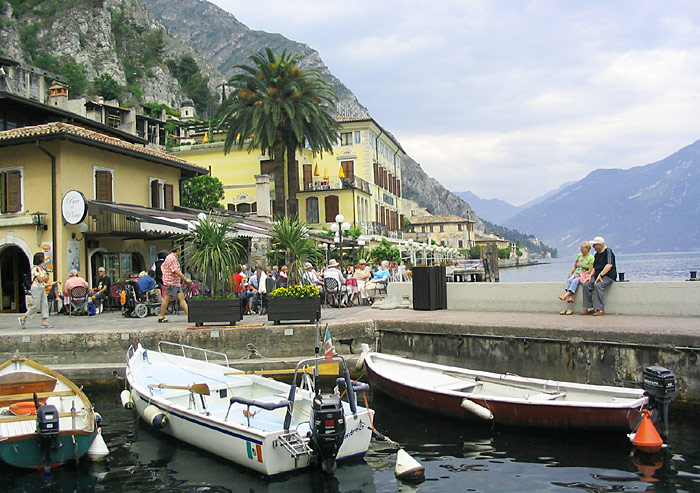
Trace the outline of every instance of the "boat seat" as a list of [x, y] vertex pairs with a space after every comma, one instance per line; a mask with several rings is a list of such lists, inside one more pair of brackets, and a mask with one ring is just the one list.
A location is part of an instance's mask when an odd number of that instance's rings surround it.
[[480, 385], [480, 382], [475, 382], [471, 383], [467, 381], [461, 380], [456, 380], [454, 381], [434, 386], [435, 390], [448, 390], [467, 393], [471, 392]]
[[567, 396], [566, 392], [550, 393], [543, 392], [541, 393], [533, 394], [525, 398], [531, 400], [555, 400], [559, 398]]

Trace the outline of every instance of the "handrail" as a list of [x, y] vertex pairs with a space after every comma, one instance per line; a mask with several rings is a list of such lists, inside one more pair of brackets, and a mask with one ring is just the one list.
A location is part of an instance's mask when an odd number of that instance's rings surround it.
[[202, 352], [204, 357], [204, 361], [208, 363], [208, 354], [216, 355], [222, 357], [225, 361], [225, 366], [229, 367], [229, 363], [227, 355], [224, 353], [219, 352], [178, 343], [174, 343], [167, 341], [160, 341], [158, 344], [158, 351], [162, 353], [164, 352], [161, 345], [168, 345], [176, 347], [181, 349], [183, 357], [187, 357], [185, 353], [185, 349]]
[[135, 353], [135, 349], [133, 345], [130, 345], [126, 353], [126, 365], [128, 369], [130, 367], [129, 362], [131, 358], [134, 354]]

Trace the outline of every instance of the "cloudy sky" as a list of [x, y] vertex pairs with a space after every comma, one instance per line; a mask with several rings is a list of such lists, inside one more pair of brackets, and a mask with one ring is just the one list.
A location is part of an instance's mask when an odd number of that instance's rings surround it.
[[349, 3], [324, 0], [212, 0], [253, 29], [279, 33], [317, 49], [330, 70], [349, 87], [377, 121], [396, 136], [404, 148], [431, 175], [452, 191], [471, 191], [484, 198], [500, 198], [518, 206], [569, 181], [579, 180], [596, 168], [627, 168], [657, 161], [700, 138], [700, 1], [594, 0], [477, 0], [431, 1], [355, 0]]

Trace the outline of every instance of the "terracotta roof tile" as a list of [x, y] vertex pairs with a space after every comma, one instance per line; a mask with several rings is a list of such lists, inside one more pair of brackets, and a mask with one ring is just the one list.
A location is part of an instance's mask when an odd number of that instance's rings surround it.
[[195, 168], [205, 169], [181, 158], [177, 157], [146, 147], [130, 143], [117, 138], [75, 125], [62, 122], [54, 122], [45, 124], [33, 126], [22, 127], [10, 130], [0, 131], [0, 142], [39, 136], [50, 135], [69, 134], [137, 152], [142, 154], [161, 159], [170, 161], [178, 165], [184, 165]]

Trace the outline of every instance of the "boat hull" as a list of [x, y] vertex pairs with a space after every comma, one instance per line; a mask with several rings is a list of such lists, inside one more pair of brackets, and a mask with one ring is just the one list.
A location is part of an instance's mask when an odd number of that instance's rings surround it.
[[505, 425], [563, 429], [602, 430], [614, 430], [628, 432], [636, 428], [641, 419], [641, 406], [616, 408], [574, 404], [560, 405], [550, 402], [525, 402], [519, 403], [512, 400], [499, 400], [486, 396], [466, 395], [455, 392], [421, 388], [412, 384], [387, 377], [369, 363], [367, 367], [371, 387], [402, 403], [425, 411], [455, 418], [484, 421], [462, 406], [463, 399], [467, 399], [491, 411], [494, 422]]
[[[29, 435], [0, 443], [0, 460], [14, 467], [39, 469], [43, 469], [44, 457], [36, 435]], [[84, 456], [92, 443], [93, 433], [68, 433], [59, 436], [58, 440], [59, 446], [56, 450], [51, 450], [50, 461], [51, 467], [55, 467]]]

